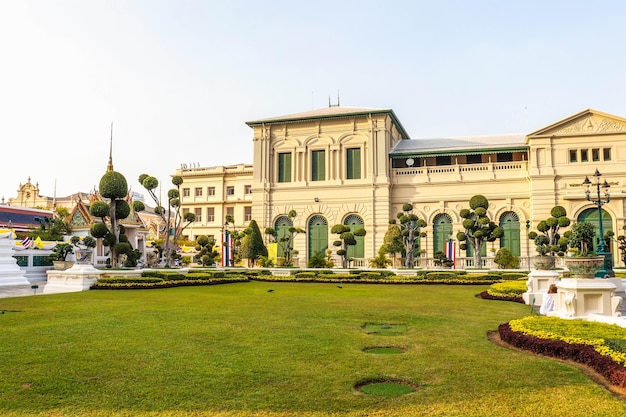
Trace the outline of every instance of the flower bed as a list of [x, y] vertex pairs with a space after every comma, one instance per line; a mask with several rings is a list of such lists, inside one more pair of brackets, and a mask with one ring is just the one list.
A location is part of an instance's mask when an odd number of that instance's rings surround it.
[[626, 367], [626, 329], [612, 325], [576, 320], [564, 320], [553, 317], [545, 317], [531, 316], [500, 325], [498, 330], [501, 340], [515, 347], [538, 354], [576, 362], [590, 367], [603, 376], [612, 384], [621, 388], [626, 388]]
[[523, 303], [522, 295], [527, 289], [526, 281], [505, 281], [492, 284], [488, 290], [481, 293], [480, 297], [484, 299], [508, 301]]

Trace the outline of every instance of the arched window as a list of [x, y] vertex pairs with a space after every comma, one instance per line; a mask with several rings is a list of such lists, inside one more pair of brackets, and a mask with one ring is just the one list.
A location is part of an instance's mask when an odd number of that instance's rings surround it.
[[500, 226], [505, 231], [500, 241], [500, 248], [504, 247], [510, 250], [514, 256], [520, 256], [521, 252], [520, 231], [520, 226], [519, 219], [516, 213], [512, 212], [505, 212], [500, 219]]
[[452, 234], [452, 221], [451, 217], [447, 214], [439, 214], [434, 218], [433, 225], [433, 255], [437, 252], [441, 251], [445, 253], [445, 243], [451, 238]]
[[289, 228], [293, 226], [293, 222], [289, 217], [285, 216], [281, 216], [276, 219], [274, 227], [276, 231], [277, 253], [277, 257], [284, 257], [284, 249], [281, 243], [281, 238], [288, 236], [289, 232]]
[[[364, 236], [355, 236], [356, 244], [352, 246], [348, 246], [347, 255], [348, 258], [365, 258], [364, 247]], [[364, 224], [363, 219], [359, 216], [354, 214], [350, 214], [344, 221], [344, 225], [349, 226], [351, 231], [353, 232], [359, 229], [364, 228]]]
[[308, 258], [310, 259], [313, 254], [320, 253], [325, 256], [325, 252], [328, 247], [328, 222], [322, 215], [315, 215], [309, 220], [307, 233], [308, 235]]
[[[600, 226], [598, 208], [590, 208], [585, 210], [578, 216], [577, 221], [580, 222], [588, 222], [594, 225], [594, 230], [595, 234], [593, 251], [597, 253], [598, 248], [597, 247], [600, 241]], [[612, 225], [613, 221], [611, 215], [606, 211], [602, 208], [602, 221], [603, 231], [605, 234], [609, 231], [613, 231]], [[606, 242], [610, 252], [613, 252], [612, 247], [611, 241], [609, 240]]]

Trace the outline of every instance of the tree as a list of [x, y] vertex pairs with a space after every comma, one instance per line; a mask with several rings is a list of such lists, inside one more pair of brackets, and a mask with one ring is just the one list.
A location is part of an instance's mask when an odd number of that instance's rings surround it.
[[497, 252], [494, 258], [494, 262], [501, 268], [506, 268], [513, 269], [519, 267], [519, 258], [512, 253], [508, 248], [502, 246]]
[[172, 251], [176, 252], [174, 248], [184, 229], [190, 225], [195, 221], [195, 214], [189, 212], [181, 215], [180, 198], [180, 187], [183, 182], [182, 176], [174, 176], [171, 183], [176, 187], [169, 190], [167, 194], [167, 209], [165, 209], [160, 198], [156, 195], [155, 191], [159, 184], [158, 180], [154, 177], [145, 174], [141, 174], [138, 179], [140, 184], [146, 189], [156, 204], [154, 211], [155, 214], [159, 215], [168, 229], [172, 227], [174, 233], [167, 233], [165, 241], [165, 247], [164, 252], [166, 257], [165, 262], [166, 267], [170, 267], [172, 260]]
[[256, 221], [251, 219], [249, 226], [244, 230], [244, 234], [239, 251], [240, 257], [244, 259], [248, 259], [254, 267], [255, 262], [259, 257], [268, 255], [267, 249], [263, 242], [260, 230]]
[[559, 229], [567, 227], [571, 224], [571, 220], [567, 216], [566, 209], [559, 205], [552, 207], [550, 214], [552, 215], [548, 219], [541, 221], [537, 224], [537, 229], [543, 236], [533, 232], [529, 233], [529, 238], [535, 241], [538, 253], [545, 255], [549, 253], [553, 256], [558, 252], [560, 256], [567, 250], [569, 233], [566, 232], [562, 237]]
[[457, 233], [457, 239], [461, 242], [460, 249], [466, 251], [468, 243], [472, 248], [475, 267], [480, 268], [482, 265], [482, 247], [485, 242], [492, 242], [503, 236], [504, 230], [488, 218], [487, 213], [487, 209], [489, 205], [488, 199], [481, 195], [475, 195], [469, 200], [470, 209], [462, 209], [459, 214], [463, 220], [462, 225], [465, 231]]
[[340, 247], [336, 252], [342, 259], [342, 267], [347, 269], [349, 260], [347, 256], [347, 251], [349, 246], [353, 246], [357, 244], [356, 237], [361, 237], [366, 235], [366, 231], [362, 227], [352, 232], [350, 227], [348, 225], [338, 224], [331, 227], [331, 233], [338, 234], [340, 239], [333, 242], [333, 246]]
[[90, 205], [90, 213], [95, 217], [99, 217], [101, 222], [93, 224], [90, 230], [90, 234], [96, 238], [102, 238], [104, 244], [110, 248], [110, 265], [115, 268], [119, 267], [119, 256], [128, 252], [126, 246], [131, 246], [125, 241], [126, 245], [121, 245], [120, 236], [123, 234], [120, 220], [127, 218], [131, 211], [130, 206], [126, 200], [128, 193], [128, 186], [125, 178], [121, 173], [111, 170], [104, 174], [99, 183], [99, 191], [102, 198], [107, 199], [109, 203], [105, 201], [96, 201]]
[[383, 243], [379, 251], [379, 257], [382, 253], [382, 255], [388, 254], [392, 256], [392, 266], [395, 267], [396, 254], [403, 252], [404, 247], [402, 239], [402, 234], [399, 226], [395, 223], [395, 219], [391, 219], [387, 230], [384, 236]]
[[[278, 233], [276, 229], [272, 228], [266, 228], [265, 233], [274, 239], [282, 250], [284, 259], [284, 266], [291, 266], [293, 259], [293, 246], [295, 237], [301, 233], [306, 233], [305, 229], [290, 226], [287, 233], [279, 238], [277, 235]], [[287, 215], [288, 218], [293, 221], [294, 218], [298, 216], [296, 210], [290, 210]]]
[[219, 254], [214, 248], [216, 242], [214, 238], [210, 238], [205, 235], [201, 235], [197, 237], [196, 243], [197, 243], [195, 248], [198, 253], [194, 257], [194, 261], [201, 264], [203, 266], [212, 266], [215, 262], [215, 260]]
[[572, 249], [576, 249], [576, 256], [587, 256], [593, 253], [593, 241], [595, 237], [595, 228], [593, 224], [589, 222], [577, 222], [572, 225], [569, 244]]
[[[622, 261], [626, 266], [626, 236], [624, 235], [619, 235], [616, 240], [617, 240], [618, 244], [618, 248], [620, 252]], [[624, 230], [626, 230], [626, 226], [624, 226]]]
[[434, 255], [434, 262], [435, 266], [442, 266], [448, 268], [453, 266], [454, 265], [454, 261], [453, 261], [447, 257], [445, 253], [442, 251], [437, 251]]
[[394, 224], [398, 226], [400, 231], [402, 244], [405, 255], [405, 268], [413, 268], [415, 265], [415, 253], [420, 235], [420, 228], [425, 227], [426, 226], [426, 222], [418, 217], [416, 214], [412, 213], [413, 207], [412, 203], [405, 203], [402, 208], [403, 211], [397, 214], [397, 221], [394, 219], [390, 219], [390, 224]]

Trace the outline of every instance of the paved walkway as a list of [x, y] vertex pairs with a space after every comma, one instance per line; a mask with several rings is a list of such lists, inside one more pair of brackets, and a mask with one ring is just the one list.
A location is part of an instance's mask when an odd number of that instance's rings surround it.
[[43, 290], [46, 284], [45, 282], [34, 284], [39, 287], [35, 290], [31, 288], [31, 285], [9, 286], [0, 286], [0, 298], [16, 297], [27, 296], [39, 295], [43, 294]]

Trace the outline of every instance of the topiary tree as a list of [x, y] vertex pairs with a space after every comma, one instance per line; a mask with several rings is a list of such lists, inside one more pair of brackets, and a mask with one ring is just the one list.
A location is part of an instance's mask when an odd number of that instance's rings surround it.
[[100, 218], [101, 222], [93, 224], [90, 230], [90, 234], [96, 238], [102, 238], [104, 244], [110, 248], [110, 260], [109, 264], [113, 267], [119, 267], [119, 262], [118, 258], [125, 250], [124, 246], [118, 247], [120, 240], [121, 228], [120, 221], [128, 217], [131, 211], [131, 208], [126, 199], [128, 195], [128, 187], [126, 179], [121, 173], [111, 170], [105, 173], [101, 179], [99, 185], [99, 192], [102, 198], [109, 201], [96, 201], [90, 205], [90, 213], [95, 217]]
[[342, 259], [342, 267], [347, 269], [349, 260], [347, 256], [347, 251], [349, 246], [353, 246], [357, 244], [356, 237], [361, 237], [366, 235], [366, 232], [364, 228], [360, 228], [352, 232], [350, 227], [346, 225], [340, 224], [336, 224], [331, 229], [331, 233], [339, 235], [339, 240], [333, 241], [333, 246], [340, 247], [336, 252]]
[[569, 246], [573, 249], [575, 249], [575, 256], [586, 256], [593, 255], [593, 241], [595, 237], [595, 228], [593, 224], [589, 222], [577, 222], [572, 225], [569, 241]]
[[254, 266], [256, 260], [262, 256], [267, 257], [268, 253], [266, 246], [264, 245], [260, 230], [256, 221], [251, 219], [249, 226], [244, 230], [244, 234], [239, 251], [240, 257], [243, 259], [248, 259], [252, 266]]
[[410, 203], [405, 203], [402, 208], [403, 211], [397, 214], [397, 219], [390, 219], [389, 223], [392, 225], [398, 225], [400, 232], [402, 245], [405, 256], [405, 268], [413, 268], [415, 265], [415, 252], [417, 248], [420, 236], [420, 229], [426, 226], [426, 222], [413, 213], [413, 205]]
[[[284, 266], [291, 266], [293, 261], [293, 250], [294, 240], [297, 235], [303, 233], [307, 233], [304, 229], [292, 226], [288, 227], [288, 233], [280, 237], [277, 236], [277, 230], [273, 228], [266, 228], [265, 234], [270, 236], [278, 244], [282, 250], [284, 259]], [[293, 221], [294, 218], [298, 216], [296, 210], [290, 210], [287, 215], [288, 218]]]
[[498, 250], [494, 258], [494, 262], [501, 268], [514, 269], [519, 267], [519, 258], [512, 253], [508, 248], [504, 247]]
[[167, 194], [167, 209], [165, 209], [160, 199], [155, 192], [159, 184], [158, 180], [154, 177], [145, 174], [141, 174], [138, 179], [140, 184], [146, 189], [156, 204], [154, 211], [155, 214], [159, 215], [168, 229], [172, 229], [173, 233], [168, 232], [166, 236], [164, 253], [166, 257], [165, 262], [165, 267], [171, 267], [172, 259], [172, 253], [176, 253], [174, 248], [185, 228], [195, 221], [195, 214], [189, 212], [182, 214], [180, 204], [180, 187], [183, 182], [182, 177], [178, 176], [172, 177], [172, 184], [176, 187], [169, 190]]
[[463, 220], [462, 225], [465, 231], [457, 233], [457, 239], [460, 243], [460, 250], [467, 250], [468, 244], [472, 247], [474, 264], [479, 269], [482, 265], [482, 247], [485, 242], [492, 242], [503, 236], [504, 230], [488, 218], [487, 213], [487, 209], [489, 205], [488, 199], [481, 195], [475, 195], [469, 200], [470, 209], [462, 209], [459, 214]]
[[392, 259], [392, 266], [395, 267], [396, 254], [403, 252], [404, 247], [402, 238], [402, 234], [400, 228], [396, 223], [395, 219], [391, 219], [387, 230], [384, 236], [383, 244], [379, 250], [379, 256], [387, 254], [391, 255]]
[[215, 261], [219, 254], [214, 248], [216, 242], [214, 238], [210, 238], [205, 235], [201, 235], [197, 237], [196, 242], [197, 244], [195, 248], [197, 253], [194, 257], [194, 261], [201, 264], [203, 266], [210, 266], [214, 265]]
[[537, 251], [541, 256], [549, 254], [553, 256], [558, 253], [561, 257], [567, 249], [568, 245], [568, 239], [569, 233], [565, 232], [562, 237], [559, 231], [563, 228], [567, 227], [571, 224], [571, 220], [567, 216], [565, 208], [557, 205], [552, 208], [550, 212], [551, 216], [547, 219], [539, 222], [537, 225], [537, 229], [542, 235], [533, 232], [529, 233], [529, 238], [534, 241], [537, 247]]

